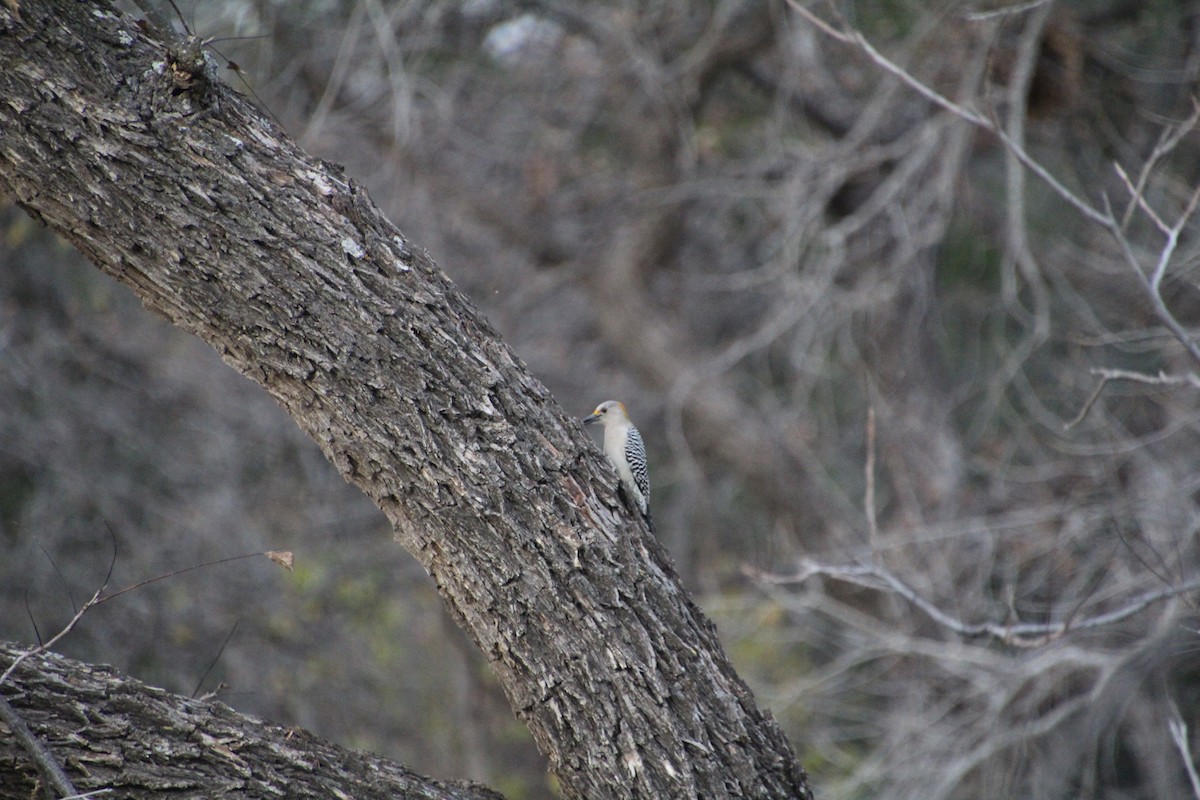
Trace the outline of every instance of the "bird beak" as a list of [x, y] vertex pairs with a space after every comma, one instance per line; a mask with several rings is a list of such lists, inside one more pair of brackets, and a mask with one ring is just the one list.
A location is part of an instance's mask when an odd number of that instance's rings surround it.
[[583, 424], [587, 425], [588, 424], [593, 423], [599, 420], [600, 416], [596, 413], [592, 413], [592, 414], [582, 419]]

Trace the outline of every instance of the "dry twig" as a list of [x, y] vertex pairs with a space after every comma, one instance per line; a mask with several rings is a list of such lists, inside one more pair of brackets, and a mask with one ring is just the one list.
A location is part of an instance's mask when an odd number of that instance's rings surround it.
[[762, 582], [777, 585], [798, 584], [814, 576], [822, 575], [868, 588], [887, 589], [906, 600], [939, 625], [967, 637], [989, 637], [1016, 647], [1039, 647], [1072, 631], [1097, 628], [1121, 621], [1156, 603], [1200, 588], [1200, 577], [1194, 577], [1175, 585], [1141, 593], [1129, 598], [1119, 607], [1107, 612], [1077, 619], [1073, 613], [1060, 621], [1043, 623], [991, 622], [970, 623], [941, 609], [918, 593], [915, 589], [886, 567], [872, 562], [837, 565], [825, 564], [806, 558], [801, 560], [799, 569], [791, 575], [755, 575]]
[[1190, 752], [1187, 734], [1187, 727], [1181, 717], [1177, 708], [1172, 703], [1171, 716], [1168, 722], [1168, 728], [1172, 739], [1181, 757], [1190, 781], [1194, 796], [1200, 800], [1200, 776], [1197, 772], [1195, 764]]

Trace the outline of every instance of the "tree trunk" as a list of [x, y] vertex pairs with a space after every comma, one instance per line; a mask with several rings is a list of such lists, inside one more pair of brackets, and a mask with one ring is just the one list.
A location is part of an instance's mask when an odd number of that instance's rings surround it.
[[[615, 496], [616, 479], [595, 447], [431, 260], [400, 233], [337, 167], [308, 157], [263, 115], [220, 83], [196, 41], [178, 41], [117, 14], [106, 2], [23, 0], [0, 5], [0, 186], [106, 272], [130, 286], [147, 306], [207, 341], [233, 367], [262, 385], [316, 441], [342, 474], [368, 494], [392, 522], [397, 540], [429, 571], [454, 616], [479, 646], [570, 797], [809, 797], [805, 776], [775, 721], [759, 710], [722, 651], [712, 626], [691, 602], [660, 548]], [[133, 725], [114, 729], [110, 735], [142, 741], [153, 732]], [[213, 747], [213, 761], [237, 761]]]

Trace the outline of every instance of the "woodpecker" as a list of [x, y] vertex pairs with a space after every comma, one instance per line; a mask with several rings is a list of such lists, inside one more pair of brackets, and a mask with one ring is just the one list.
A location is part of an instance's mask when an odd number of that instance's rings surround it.
[[602, 403], [588, 416], [583, 419], [584, 424], [600, 422], [604, 429], [604, 451], [618, 473], [623, 488], [640, 511], [653, 532], [653, 524], [649, 509], [649, 484], [645, 446], [639, 431], [631, 422], [625, 407], [621, 402], [611, 400]]

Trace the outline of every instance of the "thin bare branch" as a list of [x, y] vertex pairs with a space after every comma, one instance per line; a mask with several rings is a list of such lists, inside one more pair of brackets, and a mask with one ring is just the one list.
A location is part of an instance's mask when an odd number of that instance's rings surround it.
[[1169, 229], [1166, 242], [1159, 255], [1158, 261], [1151, 273], [1147, 275], [1115, 215], [1107, 198], [1105, 198], [1106, 218], [1104, 226], [1116, 240], [1127, 263], [1138, 279], [1157, 316], [1183, 346], [1193, 360], [1200, 365], [1200, 347], [1166, 305], [1161, 293], [1161, 282], [1175, 249], [1180, 233], [1194, 212], [1200, 197], [1200, 187], [1198, 187], [1174, 226]]
[[997, 18], [1013, 16], [1027, 12], [1048, 4], [1053, 0], [1034, 0], [1018, 5], [1005, 7], [985, 12], [975, 12], [967, 14], [965, 18], [971, 22], [981, 22], [990, 21]]
[[1091, 370], [1091, 374], [1099, 376], [1106, 380], [1130, 380], [1152, 385], [1171, 386], [1189, 385], [1200, 389], [1200, 375], [1193, 373], [1171, 374], [1161, 371], [1156, 375], [1152, 375], [1129, 370], [1106, 368], [1096, 368]]
[[1165, 235], [1169, 235], [1169, 227], [1146, 201], [1144, 194], [1144, 185], [1134, 186], [1123, 167], [1118, 163], [1114, 163], [1114, 169], [1130, 193], [1131, 203], [1122, 219], [1122, 227], [1126, 226], [1128, 222], [1134, 207], [1140, 207], [1143, 211]]
[[[1131, 188], [1131, 199], [1122, 215], [1121, 224], [1123, 230], [1131, 219], [1135, 208], [1139, 205], [1152, 172], [1159, 162], [1176, 148], [1185, 136], [1200, 123], [1200, 103], [1193, 97], [1192, 102], [1193, 109], [1191, 115], [1178, 125], [1164, 129], [1150, 156], [1145, 159], [1136, 182]], [[1125, 175], [1122, 169], [1117, 165], [1120, 174]]]
[[71, 631], [87, 612], [94, 606], [99, 603], [104, 588], [102, 585], [87, 602], [82, 605], [72, 618], [55, 636], [43, 643], [27, 651], [17, 658], [0, 676], [0, 686], [4, 683], [18, 666], [28, 657], [40, 653], [49, 649]]
[[1060, 621], [1041, 623], [988, 622], [970, 623], [944, 611], [918, 593], [915, 589], [886, 567], [875, 563], [857, 563], [838, 565], [824, 564], [808, 558], [801, 560], [799, 569], [791, 575], [755, 574], [757, 580], [776, 585], [801, 583], [811, 577], [822, 575], [868, 588], [889, 590], [914, 606], [940, 625], [965, 637], [990, 637], [1015, 647], [1039, 647], [1072, 631], [1101, 627], [1121, 621], [1156, 603], [1200, 588], [1200, 576], [1172, 585], [1130, 597], [1119, 607], [1102, 614], [1076, 619], [1072, 615]]
[[126, 593], [143, 587], [147, 585], [200, 569], [224, 564], [240, 560], [264, 556], [276, 562], [275, 551], [264, 551], [262, 552], [247, 553], [197, 564], [170, 572], [152, 577], [105, 595], [99, 599], [97, 603], [106, 602]]
[[1103, 391], [1108, 382], [1116, 380], [1128, 380], [1157, 386], [1181, 386], [1185, 385], [1200, 389], [1200, 376], [1195, 373], [1171, 374], [1161, 371], [1156, 375], [1121, 369], [1096, 368], [1089, 371], [1101, 379], [1076, 416], [1063, 425], [1064, 430], [1070, 430], [1081, 423]]
[[1152, 274], [1151, 283], [1155, 291], [1159, 292], [1159, 287], [1177, 246], [1179, 237], [1184, 228], [1191, 219], [1200, 200], [1200, 185], [1198, 185], [1189, 198], [1188, 202], [1174, 225], [1167, 232], [1167, 241], [1160, 253], [1158, 262]]
[[1177, 707], [1172, 702], [1171, 707], [1171, 715], [1168, 721], [1168, 728], [1173, 741], [1180, 755], [1190, 781], [1194, 797], [1200, 800], [1200, 779], [1188, 744], [1187, 727], [1180, 714]]
[[241, 620], [235, 622], [231, 629], [226, 636], [216, 654], [207, 667], [197, 683], [191, 695], [192, 699], [196, 698], [202, 685], [220, 660], [224, 652], [230, 641], [236, 632]]
[[864, 467], [865, 478], [864, 501], [864, 509], [868, 524], [869, 542], [872, 554], [877, 557], [878, 531], [875, 496], [876, 460], [876, 414], [874, 404], [868, 407], [866, 427], [866, 457]]

